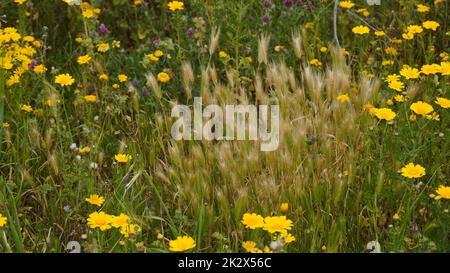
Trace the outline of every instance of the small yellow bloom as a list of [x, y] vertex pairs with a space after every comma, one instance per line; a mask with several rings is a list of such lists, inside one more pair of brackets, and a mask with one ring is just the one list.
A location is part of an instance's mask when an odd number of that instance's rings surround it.
[[128, 77], [124, 74], [120, 74], [119, 76], [118, 74], [118, 78], [119, 82], [121, 82], [122, 83], [127, 81]]
[[394, 48], [392, 47], [387, 47], [385, 50], [385, 52], [386, 54], [394, 56], [398, 55], [398, 51]]
[[82, 15], [83, 13], [83, 17], [89, 19], [93, 17], [94, 17], [94, 11], [90, 9], [85, 9], [87, 10], [83, 10]]
[[283, 234], [287, 233], [287, 231], [291, 229], [293, 225], [292, 221], [286, 218], [286, 216], [274, 216], [272, 217], [268, 217], [264, 218], [264, 224], [263, 229], [267, 231], [272, 234], [277, 232]]
[[422, 23], [423, 28], [428, 29], [434, 31], [438, 30], [436, 29], [441, 25], [437, 22], [433, 21], [426, 21]]
[[126, 226], [130, 223], [130, 217], [127, 215], [122, 213], [118, 216], [114, 216], [111, 222], [112, 226], [116, 228], [120, 228]]
[[348, 94], [341, 94], [343, 95], [339, 95], [337, 98], [338, 101], [342, 103], [345, 103], [350, 101]]
[[246, 252], [251, 253], [261, 253], [262, 251], [258, 248], [256, 243], [252, 241], [246, 241], [242, 243], [242, 246]]
[[99, 77], [99, 80], [103, 81], [107, 81], [109, 79], [108, 75], [103, 73], [103, 75], [102, 73]]
[[33, 111], [33, 110], [32, 106], [28, 105], [22, 105], [21, 108], [22, 111], [28, 112], [28, 113]]
[[120, 233], [126, 237], [127, 238], [132, 237], [136, 237], [142, 230], [140, 226], [136, 224], [128, 224], [122, 227], [121, 228]]
[[162, 57], [164, 55], [163, 51], [159, 50], [157, 50], [154, 52], [154, 56], [158, 58]]
[[321, 53], [326, 53], [328, 50], [328, 48], [326, 47], [322, 47], [319, 49]]
[[189, 236], [178, 236], [176, 240], [170, 240], [169, 243], [169, 250], [175, 252], [181, 252], [194, 248], [196, 245], [194, 239]]
[[78, 64], [88, 64], [90, 62], [91, 58], [89, 55], [82, 55], [84, 56], [79, 56], [77, 60]]
[[441, 72], [442, 70], [440, 65], [436, 64], [432, 64], [430, 65], [423, 65], [421, 69], [421, 73], [422, 73], [426, 75], [433, 75]]
[[442, 108], [446, 109], [450, 108], [450, 100], [442, 97], [438, 97], [437, 99], [436, 97], [435, 103], [442, 107]]
[[430, 11], [430, 7], [427, 6], [422, 4], [417, 4], [416, 9], [419, 13], [426, 13]]
[[160, 72], [157, 76], [157, 80], [160, 82], [165, 83], [169, 82], [170, 80], [171, 79], [169, 74], [165, 72]]
[[93, 17], [94, 15], [94, 11], [90, 9], [87, 9], [82, 12], [83, 17], [89, 19]]
[[419, 70], [415, 68], [412, 68], [406, 65], [405, 65], [400, 72], [400, 76], [401, 75], [407, 79], [415, 79], [419, 78], [420, 74]]
[[7, 218], [5, 217], [0, 213], [0, 228], [1, 228], [5, 226], [7, 222]]
[[117, 40], [113, 40], [112, 43], [111, 42], [113, 48], [120, 48], [121, 44], [121, 42]]
[[80, 155], [84, 155], [89, 153], [91, 149], [89, 148], [91, 147], [86, 146], [85, 147], [79, 148], [78, 152], [79, 152]]
[[55, 79], [55, 83], [60, 84], [62, 86], [68, 86], [72, 85], [75, 81], [70, 74], [66, 73], [67, 74], [61, 74], [57, 75]]
[[253, 229], [260, 228], [264, 226], [264, 218], [261, 216], [255, 213], [245, 213], [242, 218], [241, 222], [246, 228]]
[[414, 39], [414, 34], [409, 32], [405, 33], [403, 33], [402, 36], [402, 38], [406, 40], [410, 40]]
[[289, 204], [287, 203], [282, 203], [280, 206], [280, 210], [282, 213], [286, 213], [289, 209]]
[[352, 29], [352, 32], [359, 35], [364, 35], [370, 33], [370, 29], [366, 26], [365, 26], [359, 25], [361, 26], [357, 26]]
[[390, 109], [388, 108], [373, 108], [371, 111], [378, 119], [383, 120], [389, 121], [393, 120], [396, 116], [396, 113]]
[[450, 62], [441, 62], [440, 67], [440, 73], [444, 76], [450, 76]]
[[146, 58], [153, 62], [158, 62], [159, 60], [159, 58], [157, 57], [152, 53], [150, 54], [145, 55]]
[[390, 83], [389, 81], [388, 87], [392, 89], [400, 92], [401, 91], [404, 89], [404, 83], [400, 81], [391, 81]]
[[183, 10], [184, 8], [184, 3], [179, 1], [172, 1], [168, 3], [168, 8], [172, 11]]
[[395, 95], [394, 98], [395, 101], [398, 102], [404, 102], [406, 100], [404, 96], [399, 94], [400, 95]]
[[103, 212], [95, 212], [90, 214], [88, 219], [87, 219], [89, 227], [93, 229], [98, 228], [102, 231], [106, 230], [111, 229], [111, 222], [113, 218], [114, 217]]
[[84, 95], [84, 100], [89, 103], [94, 103], [98, 100], [97, 99], [96, 95], [86, 95], [85, 97]]
[[93, 205], [99, 206], [99, 207], [103, 204], [105, 200], [104, 197], [100, 196], [96, 194], [92, 194], [94, 195], [90, 195], [89, 198], [87, 198], [84, 200]]
[[341, 6], [339, 7], [346, 9], [350, 9], [354, 7], [356, 5], [351, 1], [340, 1], [339, 5]]
[[219, 53], [219, 57], [223, 59], [225, 59], [229, 57], [227, 53], [224, 51], [220, 51]]
[[311, 65], [319, 67], [320, 66], [322, 66], [322, 62], [317, 59], [311, 59], [309, 62]]
[[108, 43], [101, 43], [97, 45], [97, 49], [98, 51], [103, 53], [108, 51], [110, 48], [110, 47]]
[[40, 65], [35, 66], [33, 70], [35, 73], [40, 74], [44, 74], [47, 70], [47, 69], [44, 65], [40, 64]]
[[[450, 187], [445, 186], [441, 185], [440, 185], [438, 189], [436, 191], [437, 194], [435, 198], [436, 200], [445, 199], [450, 200]], [[0, 228], [1, 226], [1, 219], [0, 221]], [[0, 215], [1, 217], [1, 213]]]
[[390, 66], [394, 64], [394, 61], [390, 60], [383, 60], [382, 62], [382, 66]]
[[409, 178], [419, 178], [425, 175], [426, 175], [426, 173], [425, 168], [420, 165], [419, 164], [415, 165], [413, 163], [409, 163], [401, 169], [401, 172], [402, 176]]
[[122, 164], [126, 163], [132, 159], [132, 156], [127, 154], [116, 154], [114, 158], [118, 163], [122, 163]]
[[10, 126], [11, 125], [7, 122], [2, 122], [2, 127], [5, 128], [9, 128]]
[[423, 32], [423, 28], [421, 26], [417, 25], [409, 25], [407, 28], [407, 32], [413, 34], [418, 34]]
[[288, 233], [285, 235], [283, 235], [284, 243], [287, 244], [291, 243], [292, 242], [296, 241], [296, 239], [292, 234]]
[[410, 107], [410, 108], [415, 114], [423, 116], [427, 115], [434, 111], [433, 107], [429, 104], [422, 101], [420, 101], [413, 103]]
[[376, 31], [374, 34], [376, 35], [374, 36], [381, 37], [385, 36], [385, 32], [383, 31]]

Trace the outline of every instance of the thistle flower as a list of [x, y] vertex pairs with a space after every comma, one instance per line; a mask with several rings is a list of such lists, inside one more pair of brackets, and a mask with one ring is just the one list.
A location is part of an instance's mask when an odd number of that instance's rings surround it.
[[285, 5], [288, 9], [289, 8], [292, 6], [293, 2], [292, 0], [285, 0]]
[[192, 38], [194, 35], [194, 31], [192, 27], [189, 27], [186, 32], [186, 35], [190, 38]]
[[109, 33], [109, 31], [106, 26], [102, 23], [99, 27], [99, 35], [105, 37], [103, 36], [107, 36]]

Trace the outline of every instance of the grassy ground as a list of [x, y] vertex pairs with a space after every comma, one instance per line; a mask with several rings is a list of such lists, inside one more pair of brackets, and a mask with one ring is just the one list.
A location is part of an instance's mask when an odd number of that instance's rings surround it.
[[[365, 252], [368, 242], [377, 241], [383, 252], [449, 252], [450, 120], [449, 1], [381, 1], [381, 6], [370, 6], [364, 1], [338, 1], [336, 39], [333, 27], [334, 1], [237, 1], [184, 1], [183, 9], [173, 10], [176, 1], [91, 1], [70, 5], [61, 0], [9, 1], [0, 4], [0, 94], [0, 252], [63, 252], [79, 243], [82, 252], [157, 252], [180, 251], [209, 252]], [[174, 141], [171, 135], [171, 109], [176, 104], [192, 105], [194, 96], [202, 96], [204, 104], [267, 104], [280, 106], [280, 145], [276, 151], [261, 153], [258, 141]], [[101, 197], [85, 200], [95, 193]], [[67, 83], [60, 76], [68, 73]], [[102, 53], [101, 44], [109, 48]]]

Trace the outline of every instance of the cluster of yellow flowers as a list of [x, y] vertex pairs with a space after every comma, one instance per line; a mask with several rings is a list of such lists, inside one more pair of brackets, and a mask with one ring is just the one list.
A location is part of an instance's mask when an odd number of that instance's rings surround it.
[[0, 48], [2, 49], [0, 52], [0, 68], [6, 71], [6, 85], [9, 87], [20, 83], [21, 78], [29, 69], [33, 69], [36, 73], [41, 74], [46, 71], [45, 67], [34, 63], [33, 58], [37, 53], [37, 49], [41, 48], [42, 46], [41, 42], [37, 40], [32, 36], [23, 36], [19, 34], [17, 29], [12, 27], [7, 27], [0, 30]]
[[[140, 226], [136, 224], [131, 223], [131, 220], [129, 216], [121, 212], [119, 216], [110, 215], [102, 211], [100, 212], [94, 212], [90, 214], [87, 220], [88, 224], [90, 228], [94, 229], [98, 228], [102, 231], [108, 230], [114, 227], [120, 229], [120, 233], [127, 238], [135, 238], [142, 230]], [[105, 201], [103, 197], [96, 194], [87, 197], [86, 201], [91, 204], [97, 206], [101, 206]]]
[[[248, 252], [253, 253], [267, 253], [276, 251], [277, 252], [281, 251], [284, 246], [296, 240], [296, 238], [289, 232], [293, 225], [292, 221], [285, 216], [272, 216], [264, 217], [258, 214], [254, 213], [245, 213], [242, 218], [241, 223], [247, 228], [253, 230], [261, 228], [262, 230], [266, 231], [270, 234], [272, 242], [269, 246], [258, 246], [257, 242], [251, 241], [246, 241], [242, 243], [242, 247]], [[288, 203], [284, 203], [281, 207], [282, 212], [287, 211], [288, 207]]]
[[154, 52], [146, 55], [145, 57], [152, 62], [158, 62], [161, 57], [164, 56], [164, 52], [160, 50], [157, 50]]

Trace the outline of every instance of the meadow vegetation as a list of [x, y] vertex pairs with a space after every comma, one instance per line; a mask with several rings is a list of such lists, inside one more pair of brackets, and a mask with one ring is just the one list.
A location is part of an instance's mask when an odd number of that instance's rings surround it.
[[[129, 0], [3, 0], [0, 7], [0, 252], [67, 252], [76, 243], [85, 252], [366, 252], [368, 242], [379, 244], [382, 252], [450, 252], [450, 237], [450, 86], [450, 2], [445, 0], [417, 0], [381, 1], [381, 5], [368, 5], [374, 1], [290, 0], [205, 1]], [[217, 104], [224, 107], [231, 104], [280, 105], [280, 145], [274, 152], [261, 151], [259, 141], [175, 141], [171, 135], [171, 108], [177, 104], [192, 105], [194, 97], [201, 97], [204, 105]], [[333, 28], [334, 7], [337, 27]]]

